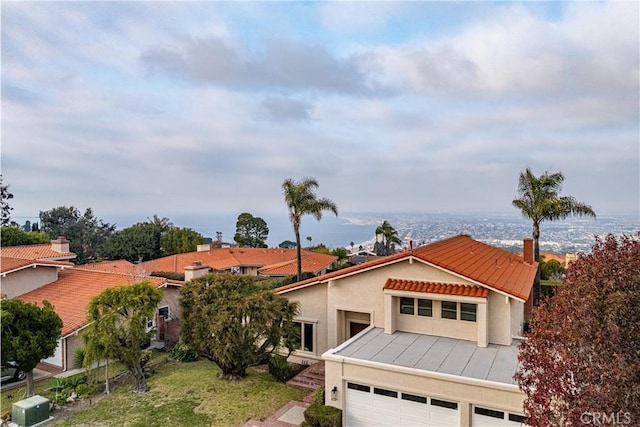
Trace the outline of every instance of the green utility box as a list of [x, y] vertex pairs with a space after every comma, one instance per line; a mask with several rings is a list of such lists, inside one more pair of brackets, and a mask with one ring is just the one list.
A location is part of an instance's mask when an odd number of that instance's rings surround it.
[[50, 403], [48, 399], [38, 395], [36, 395], [29, 398], [14, 403], [12, 407], [12, 422], [20, 426], [29, 427], [41, 422], [49, 419], [50, 413]]

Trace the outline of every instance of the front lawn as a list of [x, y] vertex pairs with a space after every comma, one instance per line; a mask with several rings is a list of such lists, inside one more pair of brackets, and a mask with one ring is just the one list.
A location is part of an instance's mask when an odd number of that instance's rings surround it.
[[70, 415], [52, 424], [54, 426], [137, 426], [144, 427], [152, 425], [173, 426], [226, 426], [235, 427], [242, 426], [248, 419], [266, 417], [291, 400], [300, 400], [305, 396], [306, 392], [287, 386], [272, 379], [264, 367], [249, 368], [247, 377], [240, 381], [232, 382], [217, 379], [219, 368], [212, 362], [204, 360], [196, 362], [186, 363], [168, 361], [156, 366], [154, 374], [149, 379], [150, 391], [141, 395], [132, 394], [130, 383], [119, 387], [109, 395], [92, 404], [87, 410]]

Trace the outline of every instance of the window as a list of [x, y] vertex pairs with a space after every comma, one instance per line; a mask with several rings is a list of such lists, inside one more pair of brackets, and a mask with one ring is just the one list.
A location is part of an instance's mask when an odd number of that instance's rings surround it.
[[414, 298], [402, 297], [400, 299], [400, 313], [402, 314], [406, 314], [413, 315], [414, 313]]
[[418, 299], [418, 307], [417, 312], [418, 316], [432, 317], [432, 300], [422, 299]]
[[402, 393], [402, 399], [418, 403], [426, 404], [427, 402], [427, 398], [422, 396], [415, 395], [406, 393]]
[[376, 394], [389, 397], [396, 398], [398, 397], [398, 392], [390, 390], [375, 387], [374, 390], [374, 394]]
[[441, 304], [441, 317], [445, 319], [451, 319], [456, 320], [457, 318], [457, 304], [456, 302], [446, 301], [442, 301]]
[[305, 322], [294, 322], [294, 325], [298, 328], [300, 340], [296, 346], [296, 349], [300, 349], [304, 351], [313, 352], [314, 350], [314, 345], [313, 324]]
[[526, 417], [524, 416], [510, 413], [508, 417], [509, 421], [519, 422], [520, 423], [524, 424], [526, 420]]
[[163, 307], [160, 307], [158, 310], [158, 314], [159, 316], [164, 318], [164, 320], [171, 320], [169, 312], [169, 307], [167, 306]]
[[349, 389], [356, 390], [369, 393], [370, 391], [370, 387], [368, 386], [355, 383], [348, 383], [347, 386]]
[[494, 418], [500, 419], [504, 419], [504, 412], [480, 407], [475, 407], [474, 410], [475, 414], [482, 415]]
[[457, 410], [459, 405], [455, 402], [446, 401], [432, 398], [431, 400], [430, 398], [431, 404], [431, 405], [445, 408]]
[[470, 303], [460, 303], [460, 320], [475, 322], [476, 321], [476, 317], [477, 305]]

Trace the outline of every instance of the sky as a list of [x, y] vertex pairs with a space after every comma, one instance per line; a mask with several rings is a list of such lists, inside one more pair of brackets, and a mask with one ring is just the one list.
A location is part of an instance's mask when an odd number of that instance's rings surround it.
[[512, 212], [519, 174], [528, 166], [537, 174], [562, 171], [565, 179], [562, 193], [591, 205], [597, 213], [640, 213], [640, 3], [636, 2], [69, 2], [1, 2], [1, 172], [14, 197], [10, 202], [17, 222], [58, 206], [90, 207], [99, 219], [128, 215], [142, 220], [153, 215], [222, 214], [287, 215], [281, 184], [287, 178], [314, 177], [318, 182], [317, 196], [331, 198], [342, 212]]

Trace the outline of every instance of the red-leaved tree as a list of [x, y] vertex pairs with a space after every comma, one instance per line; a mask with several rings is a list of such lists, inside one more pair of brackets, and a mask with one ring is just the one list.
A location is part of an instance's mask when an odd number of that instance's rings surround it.
[[534, 313], [529, 332], [520, 347], [519, 360], [522, 366], [516, 376], [519, 386], [527, 396], [524, 406], [528, 426], [574, 426], [590, 424], [610, 425], [615, 424], [640, 425], [640, 232], [633, 236], [616, 237], [609, 235], [603, 240], [597, 238], [591, 254], [582, 256], [570, 265], [565, 282], [553, 298], [544, 300]]

